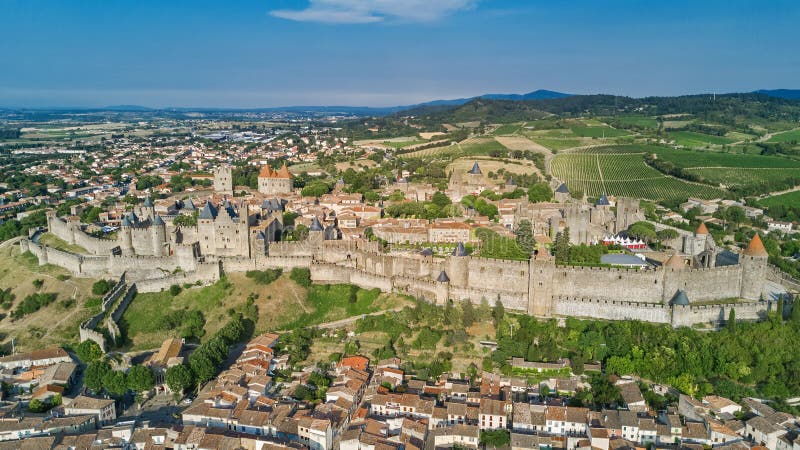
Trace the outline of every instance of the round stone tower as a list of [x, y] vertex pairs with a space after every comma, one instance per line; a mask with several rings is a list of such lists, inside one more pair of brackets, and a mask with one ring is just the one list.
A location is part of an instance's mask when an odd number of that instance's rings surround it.
[[759, 235], [755, 234], [748, 246], [739, 256], [739, 263], [742, 269], [741, 276], [741, 292], [740, 296], [745, 299], [753, 300], [757, 300], [761, 299], [764, 288], [767, 270], [768, 254]]

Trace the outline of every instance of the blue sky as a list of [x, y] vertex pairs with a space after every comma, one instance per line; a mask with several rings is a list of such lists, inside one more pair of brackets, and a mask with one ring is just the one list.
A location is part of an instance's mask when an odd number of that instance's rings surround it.
[[634, 96], [743, 91], [765, 88], [800, 88], [800, 2], [775, 0], [612, 1], [466, 0], [114, 0], [0, 0], [0, 106], [94, 106], [129, 104], [152, 106], [260, 107], [298, 105], [353, 105], [386, 106], [491, 93], [519, 93], [544, 88], [573, 93], [608, 93]]

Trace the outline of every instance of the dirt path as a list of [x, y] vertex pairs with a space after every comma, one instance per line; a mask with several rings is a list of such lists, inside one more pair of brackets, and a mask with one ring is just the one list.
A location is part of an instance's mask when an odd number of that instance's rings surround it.
[[790, 192], [800, 191], [800, 186], [795, 186], [795, 187], [781, 191], [778, 191], [772, 192], [756, 197], [758, 200], [770, 197], [778, 196], [783, 194], [792, 193]]
[[383, 310], [361, 315], [351, 317], [335, 321], [320, 324], [316, 325], [317, 328], [324, 329], [338, 328], [355, 322], [360, 319], [368, 316], [372, 316], [381, 315], [388, 312], [398, 312], [404, 309], [406, 306], [401, 306], [390, 309]]

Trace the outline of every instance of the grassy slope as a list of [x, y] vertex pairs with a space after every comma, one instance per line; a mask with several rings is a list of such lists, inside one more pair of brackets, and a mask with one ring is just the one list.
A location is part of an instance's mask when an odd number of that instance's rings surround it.
[[[336, 320], [377, 310], [391, 308], [400, 304], [396, 296], [371, 293], [363, 290], [358, 293], [359, 301], [354, 305], [336, 295], [308, 294], [307, 290], [299, 286], [285, 275], [269, 285], [261, 285], [239, 273], [232, 273], [227, 276], [228, 283], [218, 283], [206, 287], [185, 289], [174, 298], [167, 292], [138, 294], [123, 316], [122, 324], [129, 341], [128, 346], [134, 350], [152, 349], [157, 347], [167, 338], [179, 335], [180, 330], [159, 330], [158, 321], [166, 307], [171, 310], [185, 309], [189, 310], [196, 309], [201, 311], [206, 319], [205, 336], [210, 336], [224, 324], [228, 317], [228, 310], [242, 307], [251, 295], [256, 295], [255, 305], [259, 308], [255, 331], [260, 332], [283, 329], [292, 326], [302, 326]], [[314, 293], [318, 288], [311, 288]]]
[[[44, 284], [38, 292], [53, 293], [57, 294], [57, 301], [12, 323], [10, 316], [0, 320], [0, 339], [6, 345], [10, 345], [11, 336], [15, 338], [15, 344], [18, 351], [25, 351], [57, 345], [74, 344], [78, 342], [78, 324], [93, 314], [92, 308], [86, 306], [86, 300], [92, 297], [91, 287], [95, 280], [83, 278], [66, 278], [69, 274], [67, 270], [51, 265], [39, 266], [35, 257], [29, 253], [20, 256], [18, 247], [4, 245], [0, 250], [0, 289], [11, 288], [16, 297], [13, 307], [2, 313], [9, 314], [26, 296], [37, 292], [32, 282], [37, 279], [43, 280]], [[60, 301], [72, 299], [74, 294], [75, 304], [66, 308]]]

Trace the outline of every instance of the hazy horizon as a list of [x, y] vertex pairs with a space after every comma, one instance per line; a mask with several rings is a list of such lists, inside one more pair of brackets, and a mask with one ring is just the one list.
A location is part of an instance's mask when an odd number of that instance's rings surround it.
[[0, 74], [0, 107], [55, 107], [93, 108], [117, 105], [136, 105], [154, 108], [265, 108], [299, 106], [347, 106], [388, 107], [496, 93], [525, 93], [540, 89], [576, 94], [610, 94], [634, 97], [738, 92], [795, 87], [800, 74], [800, 56], [793, 46], [800, 41], [800, 5], [794, 2], [721, 1], [656, 3], [631, 1], [605, 2], [577, 1], [563, 6], [511, 0], [381, 0], [245, 1], [228, 4], [207, 0], [169, 2], [107, 2], [92, 0], [76, 4], [53, 1], [31, 2], [11, 0], [4, 3], [0, 24], [8, 38], [0, 41], [0, 47], [9, 62]]

